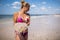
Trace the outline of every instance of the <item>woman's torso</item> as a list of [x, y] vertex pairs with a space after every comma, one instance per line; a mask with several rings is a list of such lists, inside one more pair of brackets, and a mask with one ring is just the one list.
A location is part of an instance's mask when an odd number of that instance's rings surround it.
[[[22, 30], [24, 30], [27, 29], [28, 27], [27, 27], [27, 23], [26, 22], [28, 22], [29, 18], [27, 15], [23, 14], [22, 15], [19, 15], [19, 12], [16, 19], [16, 23], [15, 23], [15, 30], [19, 31], [19, 32], [22, 32]], [[26, 21], [26, 22], [25, 21]]]
[[27, 15], [25, 14], [20, 15], [19, 12], [16, 20], [17, 23], [24, 23], [28, 22], [29, 19]]

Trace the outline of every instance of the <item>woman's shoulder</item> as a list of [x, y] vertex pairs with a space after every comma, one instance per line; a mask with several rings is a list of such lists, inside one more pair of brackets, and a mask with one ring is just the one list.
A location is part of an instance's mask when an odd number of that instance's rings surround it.
[[18, 15], [18, 12], [14, 12], [14, 15]]
[[14, 14], [17, 14], [19, 12], [14, 12]]

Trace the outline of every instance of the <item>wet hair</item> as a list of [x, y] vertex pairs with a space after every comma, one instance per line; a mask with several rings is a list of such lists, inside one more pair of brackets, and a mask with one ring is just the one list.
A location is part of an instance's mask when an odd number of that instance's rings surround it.
[[29, 12], [28, 14], [27, 12], [26, 15], [30, 16]]
[[21, 9], [24, 7], [30, 7], [30, 4], [23, 1], [21, 2], [22, 6], [21, 4]]

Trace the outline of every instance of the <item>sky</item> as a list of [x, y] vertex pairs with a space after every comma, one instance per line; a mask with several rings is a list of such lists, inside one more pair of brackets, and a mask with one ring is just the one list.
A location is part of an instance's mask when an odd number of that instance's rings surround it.
[[[24, 0], [30, 4], [30, 7], [29, 14], [60, 14], [60, 0]], [[0, 0], [0, 15], [13, 15], [15, 13], [13, 12], [17, 12], [20, 11], [21, 3], [20, 4], [21, 0]]]

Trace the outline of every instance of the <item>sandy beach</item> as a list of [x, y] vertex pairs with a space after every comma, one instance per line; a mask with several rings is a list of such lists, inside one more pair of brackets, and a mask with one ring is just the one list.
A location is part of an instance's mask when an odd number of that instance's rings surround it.
[[[28, 34], [28, 40], [60, 40], [60, 15], [48, 15], [50, 16], [46, 15], [44, 16], [31, 16], [30, 27], [29, 25]], [[0, 40], [15, 40], [15, 38], [14, 35], [15, 37], [14, 30], [13, 19], [11, 18], [2, 18], [4, 19], [0, 19]]]

